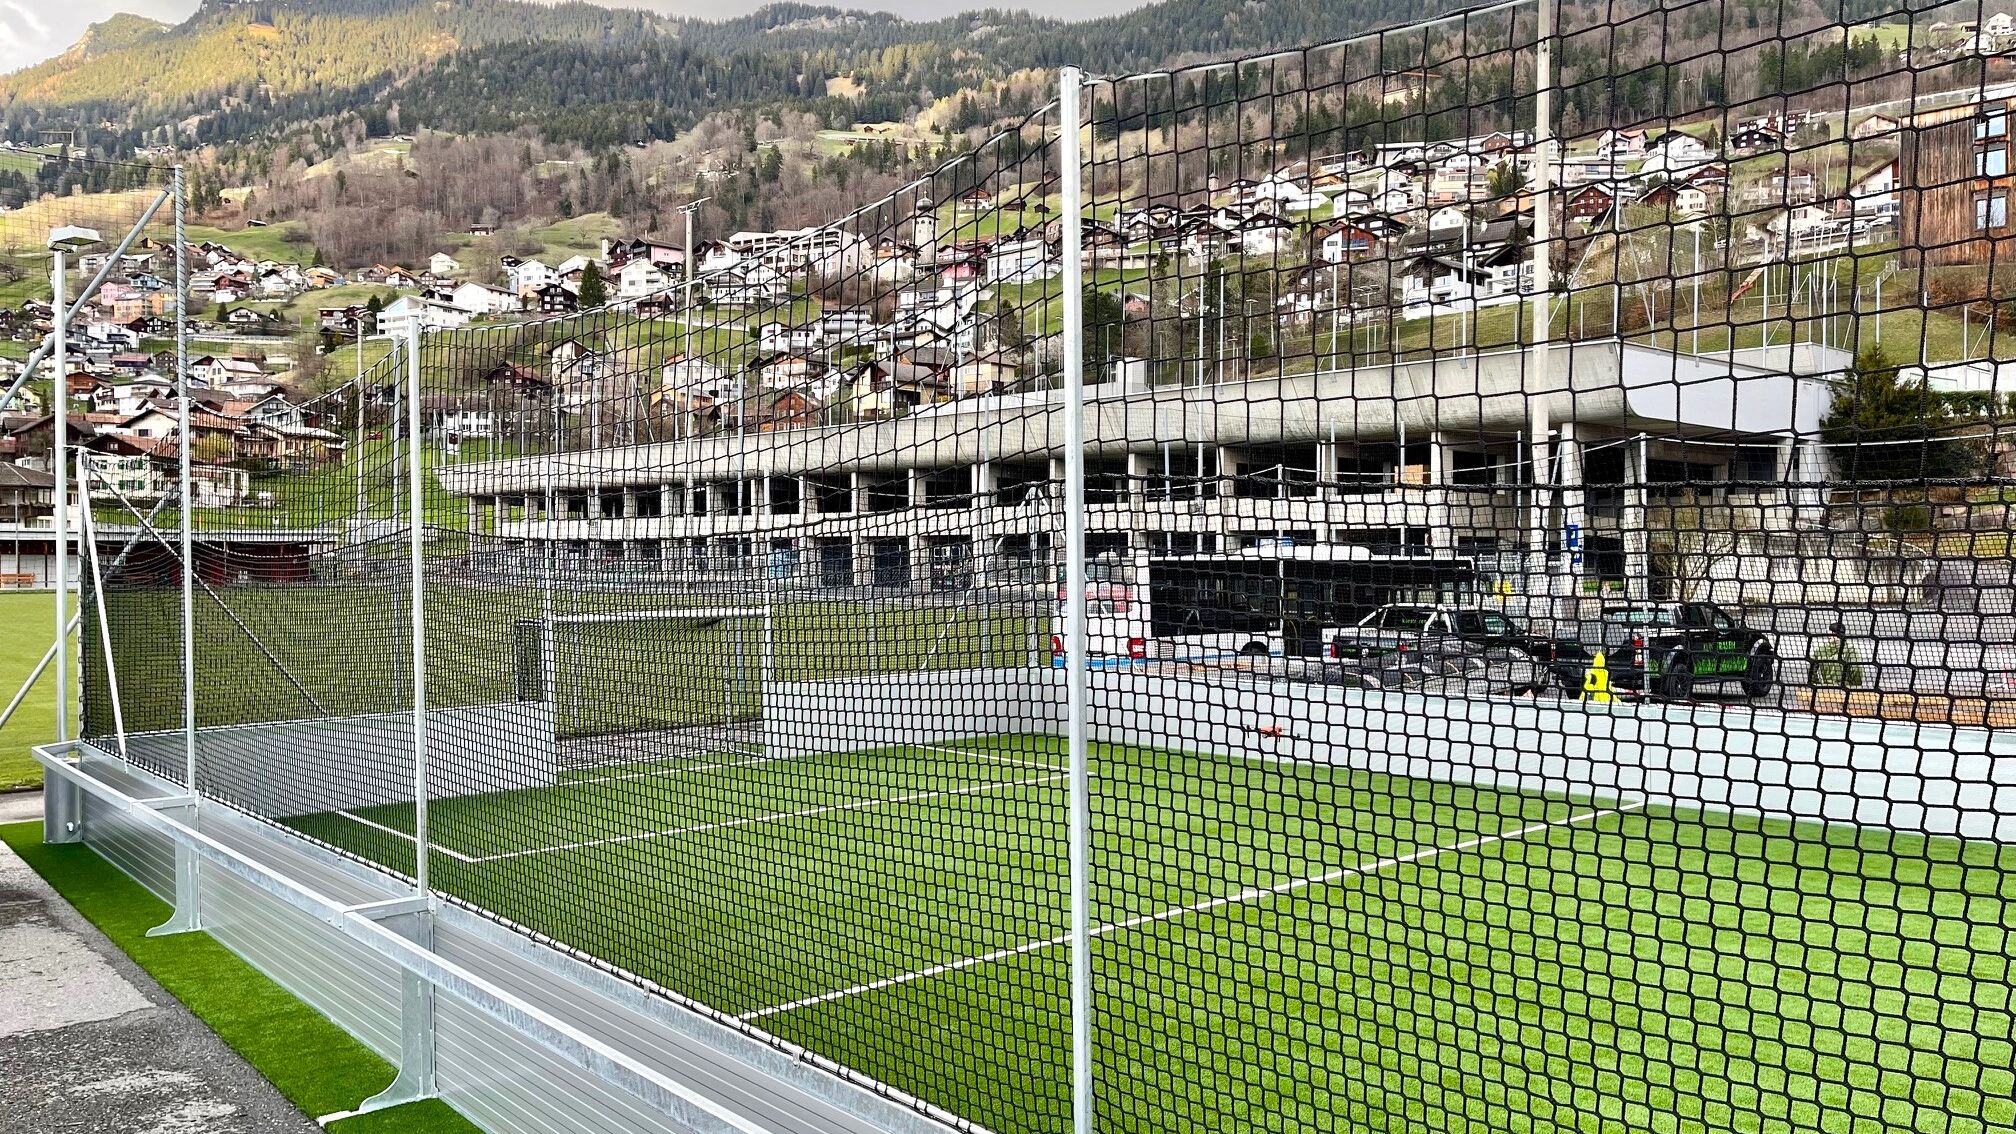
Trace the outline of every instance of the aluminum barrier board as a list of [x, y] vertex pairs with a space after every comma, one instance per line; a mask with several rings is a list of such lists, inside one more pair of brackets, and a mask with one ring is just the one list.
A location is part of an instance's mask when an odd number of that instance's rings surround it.
[[[179, 787], [83, 742], [35, 749], [47, 776], [46, 838], [86, 845], [178, 910], [171, 926], [205, 931], [400, 1068], [405, 1082], [420, 1045], [434, 1094], [488, 1131], [786, 1134], [927, 1134], [976, 1127], [949, 1119], [782, 1041], [769, 1041], [746, 1025], [732, 1027], [620, 975], [586, 964], [525, 934], [447, 902], [413, 896], [410, 883], [212, 800], [192, 801]], [[415, 984], [424, 992], [425, 1014], [413, 1013]]]

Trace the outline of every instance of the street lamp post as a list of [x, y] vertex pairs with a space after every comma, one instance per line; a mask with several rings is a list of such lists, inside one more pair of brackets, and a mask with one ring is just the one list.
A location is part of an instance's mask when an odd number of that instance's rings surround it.
[[67, 648], [69, 605], [67, 589], [70, 528], [69, 484], [67, 447], [68, 414], [67, 347], [69, 318], [66, 290], [69, 255], [102, 242], [98, 231], [71, 225], [52, 229], [48, 246], [52, 254], [52, 289], [54, 393], [52, 428], [53, 517], [54, 531], [52, 564], [56, 641], [54, 665], [55, 708], [55, 740], [61, 742], [71, 738], [71, 677]]

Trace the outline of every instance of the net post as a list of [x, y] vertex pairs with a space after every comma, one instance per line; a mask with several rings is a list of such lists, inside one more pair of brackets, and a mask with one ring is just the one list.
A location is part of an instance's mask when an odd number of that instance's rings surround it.
[[[409, 326], [404, 345], [407, 352], [406, 451], [409, 497], [409, 565], [412, 696], [415, 885], [419, 907], [385, 919], [386, 927], [428, 949], [434, 943], [428, 869], [425, 604], [424, 599], [424, 478], [419, 430], [421, 419], [421, 328], [416, 318]], [[394, 1082], [359, 1105], [360, 1114], [435, 1096], [435, 989], [431, 982], [415, 971], [403, 971], [401, 980], [399, 1065]]]
[[1085, 491], [1083, 337], [1082, 195], [1079, 120], [1083, 76], [1077, 66], [1062, 67], [1059, 82], [1059, 163], [1062, 228], [1062, 322], [1064, 394], [1064, 511], [1066, 551], [1065, 638], [1069, 782], [1070, 988], [1072, 1051], [1072, 1115], [1075, 1134], [1089, 1134], [1092, 1129], [1093, 1067], [1089, 888], [1090, 820], [1087, 669]]
[[55, 741], [60, 743], [71, 739], [70, 704], [71, 675], [67, 648], [68, 604], [67, 581], [70, 534], [70, 516], [67, 454], [68, 402], [67, 368], [68, 364], [67, 250], [59, 244], [52, 249], [53, 384], [54, 398], [51, 464], [53, 475], [53, 576], [54, 622], [57, 645], [53, 676], [55, 699]]
[[[1535, 203], [1532, 251], [1533, 303], [1530, 356], [1534, 373], [1544, 381], [1549, 369], [1551, 338], [1551, 257], [1554, 156], [1553, 113], [1555, 71], [1554, 56], [1558, 0], [1537, 0], [1533, 186]], [[1550, 422], [1546, 399], [1536, 397], [1528, 406], [1528, 457], [1531, 463], [1533, 488], [1529, 521], [1531, 534], [1527, 557], [1530, 593], [1533, 574], [1551, 582], [1552, 558], [1548, 525], [1552, 508]]]
[[412, 702], [415, 869], [415, 891], [423, 899], [429, 896], [427, 803], [426, 664], [424, 577], [424, 483], [420, 442], [421, 404], [421, 329], [417, 319], [409, 324], [406, 344], [408, 392], [406, 414], [409, 521], [409, 564]]
[[175, 357], [178, 425], [178, 475], [179, 545], [181, 566], [180, 603], [185, 788], [192, 797], [198, 796], [193, 622], [194, 590], [192, 454], [192, 402], [189, 389], [188, 326], [188, 269], [185, 219], [186, 191], [183, 166], [174, 167], [173, 203], [176, 285]]

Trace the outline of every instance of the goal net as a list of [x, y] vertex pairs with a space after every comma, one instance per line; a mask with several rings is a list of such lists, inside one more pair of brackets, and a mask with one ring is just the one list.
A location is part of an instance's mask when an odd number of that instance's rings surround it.
[[768, 609], [747, 607], [650, 609], [571, 614], [518, 620], [514, 640], [518, 700], [551, 702], [563, 766], [761, 752], [763, 702], [774, 650]]

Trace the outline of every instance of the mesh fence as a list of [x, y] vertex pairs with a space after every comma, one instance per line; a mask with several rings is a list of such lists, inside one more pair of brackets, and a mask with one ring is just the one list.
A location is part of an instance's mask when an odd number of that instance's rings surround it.
[[[180, 312], [173, 235], [176, 201], [173, 167], [79, 157], [65, 134], [40, 147], [0, 148], [0, 455], [0, 585], [10, 589], [53, 588], [60, 573], [66, 584], [52, 624], [42, 633], [47, 607], [22, 603], [8, 608], [22, 622], [37, 614], [27, 640], [66, 641], [66, 650], [42, 657], [73, 694], [59, 709], [59, 739], [81, 734], [113, 736], [116, 700], [109, 695], [105, 645], [112, 645], [122, 662], [179, 670], [179, 656], [157, 649], [176, 640], [149, 641], [111, 635], [100, 602], [114, 602], [97, 566], [136, 565], [150, 557], [145, 532], [128, 517], [105, 514], [93, 540], [58, 538], [56, 499], [82, 499], [78, 452], [121, 448], [133, 455], [152, 448], [115, 435], [137, 408], [143, 390], [170, 390]], [[0, 742], [27, 746], [48, 741], [17, 722], [0, 733]], [[165, 705], [133, 703], [136, 717], [165, 711], [164, 728], [179, 725], [178, 700]], [[109, 375], [152, 380], [127, 388], [125, 406]], [[58, 301], [70, 313], [60, 353], [57, 349]], [[72, 511], [70, 531], [79, 538], [89, 531]], [[62, 461], [56, 459], [59, 409], [63, 420]], [[57, 245], [62, 248], [59, 296]], [[34, 669], [28, 685], [48, 672]]]
[[[1984, 1131], [2009, 1128], [2015, 625], [2001, 419], [2009, 112], [2002, 29], [1881, 13], [1682, 2], [1657, 7], [1500, 5], [1324, 46], [1149, 75], [1093, 78], [892, 196], [818, 229], [612, 241], [595, 270], [610, 303], [576, 310], [586, 279], [543, 279], [522, 297], [537, 317], [480, 317], [438, 299], [414, 303], [393, 351], [320, 411], [341, 458], [255, 470], [252, 504], [196, 509], [199, 769], [204, 791], [403, 874], [425, 864], [432, 889], [958, 1123], [989, 1130], [1771, 1129]], [[174, 730], [174, 670], [155, 635], [119, 649], [128, 729]], [[424, 809], [413, 799], [416, 620], [427, 724]], [[133, 602], [176, 628], [160, 579], [129, 568]], [[1073, 784], [1087, 807], [1074, 865]]]

